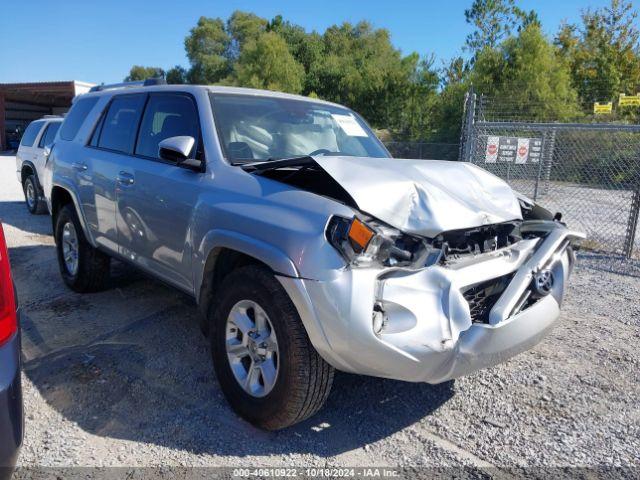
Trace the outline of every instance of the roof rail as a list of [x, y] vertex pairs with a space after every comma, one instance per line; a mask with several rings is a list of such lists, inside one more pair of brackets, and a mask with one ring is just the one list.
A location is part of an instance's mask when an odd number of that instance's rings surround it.
[[89, 91], [92, 92], [108, 90], [122, 88], [130, 88], [143, 86], [166, 85], [166, 80], [160, 76], [155, 78], [148, 78], [143, 81], [138, 81], [124, 82], [112, 84], [104, 85], [97, 85], [91, 88]]

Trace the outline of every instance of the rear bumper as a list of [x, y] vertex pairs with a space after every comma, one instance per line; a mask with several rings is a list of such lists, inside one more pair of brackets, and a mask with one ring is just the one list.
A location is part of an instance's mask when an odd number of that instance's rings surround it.
[[[335, 280], [324, 282], [303, 279], [279, 278], [299, 311], [313, 345], [326, 360], [338, 369], [356, 373], [416, 382], [439, 383], [497, 364], [537, 344], [553, 327], [559, 317], [564, 290], [575, 259], [569, 243], [582, 236], [553, 221], [530, 226], [544, 230], [543, 238], [523, 240], [509, 248], [447, 267], [435, 265], [418, 270], [392, 269], [345, 269]], [[493, 280], [504, 276], [510, 277], [508, 285], [490, 309], [484, 322], [473, 321], [469, 303], [463, 293], [470, 286]], [[551, 292], [535, 301], [527, 302], [534, 275], [541, 270], [551, 271], [555, 280]], [[375, 333], [373, 323], [377, 310], [384, 318], [384, 328]]]
[[16, 463], [19, 451], [22, 444], [24, 427], [23, 405], [21, 381], [20, 333], [19, 333], [0, 348], [0, 479], [9, 478], [12, 470]]

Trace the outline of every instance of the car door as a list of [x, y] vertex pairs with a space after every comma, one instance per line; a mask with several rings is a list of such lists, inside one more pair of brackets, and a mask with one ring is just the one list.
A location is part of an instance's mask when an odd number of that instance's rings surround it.
[[165, 139], [176, 136], [192, 136], [196, 141], [191, 157], [203, 159], [202, 144], [196, 103], [191, 95], [180, 93], [150, 93], [140, 125], [134, 155], [120, 173], [117, 188], [117, 214], [118, 240], [121, 247], [121, 254], [170, 283], [187, 291], [192, 291], [193, 285], [191, 266], [192, 247], [189, 235], [189, 225], [198, 197], [203, 178], [201, 173], [160, 159], [158, 153], [158, 143]]
[[58, 120], [54, 122], [48, 122], [40, 136], [34, 154], [34, 163], [38, 176], [39, 181], [42, 182], [44, 169], [46, 161], [45, 149], [51, 146], [58, 130], [61, 124]]
[[129, 165], [133, 151], [137, 129], [146, 98], [146, 94], [136, 93], [115, 95], [105, 107], [90, 139], [88, 147], [84, 149], [84, 155], [78, 166], [77, 180], [83, 205], [95, 242], [112, 251], [119, 253], [118, 234], [116, 216], [117, 182], [121, 171]]

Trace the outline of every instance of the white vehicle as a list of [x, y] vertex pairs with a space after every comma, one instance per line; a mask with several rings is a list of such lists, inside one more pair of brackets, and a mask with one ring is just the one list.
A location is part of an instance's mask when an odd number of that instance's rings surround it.
[[16, 156], [17, 177], [23, 187], [27, 207], [30, 213], [37, 214], [47, 212], [40, 180], [43, 176], [43, 170], [47, 159], [48, 151], [64, 118], [57, 116], [45, 116], [44, 118], [34, 121], [27, 127], [21, 140]]

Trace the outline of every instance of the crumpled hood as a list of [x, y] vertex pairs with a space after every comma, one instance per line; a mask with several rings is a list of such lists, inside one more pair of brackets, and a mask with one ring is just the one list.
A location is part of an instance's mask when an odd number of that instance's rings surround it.
[[406, 233], [432, 237], [442, 232], [503, 222], [522, 218], [519, 202], [513, 191], [503, 180], [470, 163], [445, 161], [333, 156], [318, 156], [313, 158], [325, 171], [349, 193], [360, 210]]

